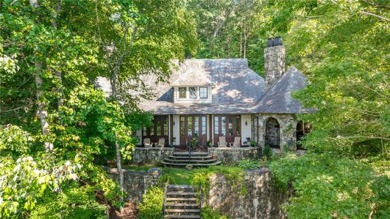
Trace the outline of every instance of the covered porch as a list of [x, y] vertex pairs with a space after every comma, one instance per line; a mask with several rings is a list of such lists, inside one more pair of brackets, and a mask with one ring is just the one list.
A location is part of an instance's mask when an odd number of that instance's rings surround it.
[[[151, 147], [155, 146], [176, 147], [180, 147], [187, 146], [195, 139], [200, 146], [211, 147], [223, 146], [228, 147], [230, 146], [241, 147], [249, 146], [250, 141], [258, 142], [256, 135], [256, 129], [251, 127], [256, 127], [256, 122], [255, 115], [251, 114], [209, 114], [205, 115], [155, 115], [152, 127], [145, 127], [141, 130], [137, 131], [137, 136], [140, 141], [138, 142], [138, 146], [148, 147], [150, 145], [144, 143], [149, 141]], [[220, 141], [226, 141], [226, 145], [221, 143]], [[163, 144], [159, 143], [163, 140]]]

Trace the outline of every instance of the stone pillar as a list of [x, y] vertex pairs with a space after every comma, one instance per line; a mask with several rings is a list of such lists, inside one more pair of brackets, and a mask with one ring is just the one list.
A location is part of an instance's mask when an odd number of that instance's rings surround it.
[[268, 90], [282, 75], [285, 71], [285, 49], [283, 45], [282, 41], [280, 37], [275, 37], [277, 38], [269, 38], [267, 46], [264, 51], [264, 62], [265, 74], [266, 90]]

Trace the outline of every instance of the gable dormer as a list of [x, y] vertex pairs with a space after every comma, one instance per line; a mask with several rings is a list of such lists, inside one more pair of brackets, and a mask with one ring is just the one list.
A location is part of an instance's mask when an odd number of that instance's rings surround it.
[[182, 65], [181, 72], [176, 81], [174, 81], [172, 85], [174, 90], [173, 101], [175, 103], [212, 103], [212, 83], [211, 79], [210, 72], [206, 70], [204, 65], [204, 61], [200, 60], [194, 60], [194, 61], [186, 63]]
[[175, 86], [174, 89], [174, 103], [212, 103], [212, 96], [211, 89], [212, 91], [212, 87], [209, 83], [209, 85], [203, 85], [195, 86], [197, 85], [179, 86]]

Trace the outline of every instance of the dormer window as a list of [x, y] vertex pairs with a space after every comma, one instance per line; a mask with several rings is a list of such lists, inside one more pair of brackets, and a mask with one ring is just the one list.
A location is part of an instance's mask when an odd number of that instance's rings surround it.
[[197, 87], [189, 87], [189, 99], [197, 99], [198, 95], [198, 91]]
[[185, 87], [179, 87], [179, 99], [187, 99], [187, 88]]
[[189, 102], [198, 103], [209, 103], [212, 101], [211, 97], [211, 93], [209, 93], [211, 89], [211, 87], [203, 86], [185, 86], [181, 87], [177, 87], [174, 89], [175, 95], [175, 102], [178, 101], [182, 103], [191, 103]]
[[200, 87], [199, 90], [199, 95], [200, 99], [207, 99], [208, 97], [208, 88], [206, 87]]

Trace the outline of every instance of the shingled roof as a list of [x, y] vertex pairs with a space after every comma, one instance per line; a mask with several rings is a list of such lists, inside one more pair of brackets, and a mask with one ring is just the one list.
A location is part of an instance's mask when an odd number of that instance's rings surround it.
[[[304, 88], [306, 84], [306, 77], [295, 68], [291, 68], [280, 77], [266, 93], [264, 93], [265, 87], [264, 79], [248, 67], [247, 59], [187, 59], [182, 63], [180, 63], [165, 82], [157, 82], [157, 77], [154, 75], [143, 75], [142, 80], [148, 87], [153, 97], [149, 100], [142, 100], [139, 105], [141, 109], [160, 115], [175, 114], [240, 114], [263, 113], [284, 113], [291, 114], [305, 112], [299, 101], [292, 97], [292, 92]], [[206, 85], [212, 86], [212, 103], [173, 103], [173, 86], [203, 86]], [[105, 90], [109, 89], [107, 83], [98, 83], [101, 88]]]
[[307, 80], [305, 76], [299, 71], [294, 67], [292, 67], [285, 73], [275, 83], [265, 94], [261, 100], [249, 111], [263, 113], [287, 113], [289, 114], [305, 112], [306, 110], [303, 109], [301, 103], [296, 99], [292, 97], [292, 92], [305, 88]]
[[[139, 105], [142, 109], [153, 112], [156, 114], [223, 114], [246, 113], [250, 113], [249, 109], [263, 96], [264, 83], [264, 79], [248, 67], [247, 59], [188, 59], [179, 65], [178, 70], [173, 71], [171, 77], [176, 78], [172, 84], [167, 83], [165, 86], [161, 86], [156, 87], [157, 93], [163, 93], [163, 95], [159, 96], [153, 101], [144, 101]], [[212, 103], [206, 104], [202, 103], [196, 104], [185, 104], [173, 103], [172, 99], [173, 95], [173, 91], [172, 86], [198, 86], [207, 84], [212, 86]], [[188, 69], [192, 66], [193, 70]]]

